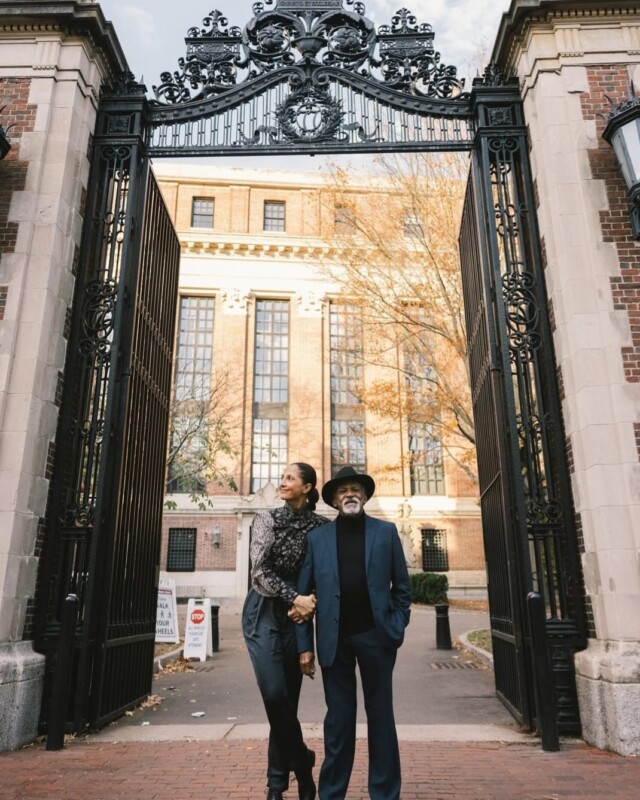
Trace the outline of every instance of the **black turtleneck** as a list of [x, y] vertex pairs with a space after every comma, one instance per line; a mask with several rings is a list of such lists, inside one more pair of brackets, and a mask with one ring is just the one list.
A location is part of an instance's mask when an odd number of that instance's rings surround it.
[[365, 516], [362, 514], [357, 517], [348, 517], [338, 516], [336, 521], [337, 531], [337, 548], [341, 599], [340, 600], [340, 633], [351, 634], [361, 633], [375, 627], [367, 585], [365, 565]]

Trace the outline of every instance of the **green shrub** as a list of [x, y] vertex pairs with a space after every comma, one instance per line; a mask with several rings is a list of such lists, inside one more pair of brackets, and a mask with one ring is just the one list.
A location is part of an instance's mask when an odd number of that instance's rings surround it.
[[409, 575], [413, 602], [427, 604], [435, 604], [447, 601], [448, 580], [446, 575], [437, 573], [429, 573], [422, 572]]

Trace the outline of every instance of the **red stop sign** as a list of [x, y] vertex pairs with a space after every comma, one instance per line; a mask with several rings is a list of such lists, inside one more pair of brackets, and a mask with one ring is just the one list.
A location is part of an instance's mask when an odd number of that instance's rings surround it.
[[190, 617], [193, 624], [199, 624], [205, 621], [205, 614], [203, 610], [196, 608], [191, 613]]

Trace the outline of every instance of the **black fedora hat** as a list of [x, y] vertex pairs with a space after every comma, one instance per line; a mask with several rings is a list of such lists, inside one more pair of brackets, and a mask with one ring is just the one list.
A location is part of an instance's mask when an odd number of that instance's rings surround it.
[[326, 482], [322, 488], [322, 498], [327, 505], [333, 505], [335, 491], [341, 484], [349, 482], [355, 482], [360, 483], [363, 487], [368, 500], [372, 497], [375, 491], [375, 482], [372, 477], [363, 473], [358, 473], [352, 466], [344, 466], [337, 474], [334, 478]]

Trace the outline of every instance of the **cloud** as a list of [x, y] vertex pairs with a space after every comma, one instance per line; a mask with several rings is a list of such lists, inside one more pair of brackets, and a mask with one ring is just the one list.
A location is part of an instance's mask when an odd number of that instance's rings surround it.
[[[409, 0], [406, 6], [416, 16], [418, 24], [429, 23], [435, 32], [434, 47], [441, 55], [442, 63], [458, 67], [459, 74], [474, 77], [477, 70], [481, 72], [490, 56], [497, 32], [502, 13], [507, 10], [510, 4], [509, 0]], [[387, 24], [401, 3], [391, 5], [389, 0], [371, 0], [367, 4], [366, 14], [376, 25]]]
[[157, 39], [157, 34], [154, 16], [149, 12], [137, 6], [126, 5], [122, 7], [121, 14], [122, 18], [127, 30], [127, 37], [129, 40], [145, 47], [152, 46]]

